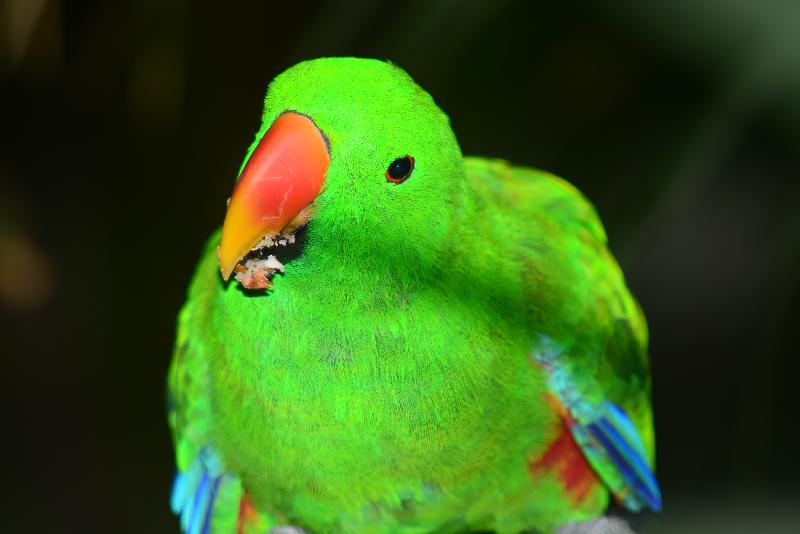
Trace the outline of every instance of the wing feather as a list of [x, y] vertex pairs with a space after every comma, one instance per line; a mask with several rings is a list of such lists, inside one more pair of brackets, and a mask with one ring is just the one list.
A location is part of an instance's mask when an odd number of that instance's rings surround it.
[[505, 244], [505, 253], [519, 258], [525, 266], [525, 292], [531, 307], [534, 360], [546, 370], [550, 391], [563, 406], [563, 417], [587, 460], [617, 499], [630, 510], [661, 509], [661, 496], [653, 471], [654, 445], [653, 438], [646, 322], [640, 308], [626, 286], [621, 270], [608, 248], [606, 233], [591, 203], [569, 183], [548, 173], [512, 166], [503, 161], [466, 158], [465, 163], [476, 189], [482, 196], [491, 198], [485, 216], [499, 222], [515, 239]]

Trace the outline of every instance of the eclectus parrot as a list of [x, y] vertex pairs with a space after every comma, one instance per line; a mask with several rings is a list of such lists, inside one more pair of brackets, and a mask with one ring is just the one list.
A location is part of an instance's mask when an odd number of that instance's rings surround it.
[[654, 451], [646, 322], [606, 244], [605, 232], [591, 204], [569, 183], [548, 173], [496, 160], [463, 156], [446, 115], [404, 71], [391, 63], [358, 58], [326, 58], [302, 62], [279, 75], [268, 87], [261, 127], [246, 155], [221, 228], [207, 243], [181, 312], [169, 381], [169, 415], [178, 467], [171, 503], [185, 533], [264, 533], [280, 525], [293, 525], [314, 533], [551, 532], [566, 524], [602, 517], [611, 499], [630, 511], [661, 509], [661, 496], [653, 473]]

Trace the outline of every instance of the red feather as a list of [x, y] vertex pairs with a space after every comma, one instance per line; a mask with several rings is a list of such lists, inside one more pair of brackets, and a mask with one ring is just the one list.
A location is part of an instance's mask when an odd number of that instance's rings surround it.
[[257, 524], [260, 522], [260, 518], [253, 503], [247, 495], [245, 495], [240, 499], [240, 504], [237, 522], [237, 534], [244, 534], [246, 528], [253, 524]]
[[579, 446], [574, 439], [568, 425], [570, 417], [564, 408], [554, 397], [550, 396], [556, 410], [559, 415], [559, 430], [556, 438], [542, 456], [530, 460], [527, 467], [530, 474], [534, 477], [538, 476], [544, 472], [555, 472], [566, 491], [576, 503], [582, 501], [600, 482], [597, 475], [584, 456]]

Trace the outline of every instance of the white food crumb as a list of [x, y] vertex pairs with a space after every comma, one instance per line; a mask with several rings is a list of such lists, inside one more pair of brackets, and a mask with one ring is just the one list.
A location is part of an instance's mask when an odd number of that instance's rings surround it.
[[268, 234], [257, 243], [252, 249], [257, 249], [271, 247], [275, 244], [274, 238], [278, 235], [275, 232]]
[[282, 263], [273, 255], [269, 255], [266, 260], [261, 260], [264, 261], [264, 267], [279, 270], [283, 273], [285, 269]]
[[[269, 255], [266, 259], [257, 257], [238, 262], [234, 270], [234, 279], [248, 289], [267, 289], [272, 286], [270, 280], [276, 271], [285, 272], [285, 266], [273, 255]], [[306, 207], [287, 225], [279, 232], [272, 232], [264, 236], [250, 251], [260, 251], [259, 257], [265, 253], [265, 249], [294, 244], [296, 240], [295, 232], [307, 223], [313, 211], [310, 207]]]

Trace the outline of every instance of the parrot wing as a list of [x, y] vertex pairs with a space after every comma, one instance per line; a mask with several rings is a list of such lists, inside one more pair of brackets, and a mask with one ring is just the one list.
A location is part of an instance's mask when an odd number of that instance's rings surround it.
[[654, 456], [646, 323], [640, 308], [626, 287], [622, 272], [607, 247], [606, 234], [593, 207], [578, 190], [564, 180], [545, 172], [512, 166], [501, 160], [464, 158], [468, 177], [479, 195], [493, 198], [484, 217], [518, 236], [513, 253], [524, 262], [525, 291], [536, 318], [532, 359], [547, 375], [550, 398], [589, 464], [621, 504], [632, 511], [661, 508], [661, 495], [651, 467]]
[[590, 401], [571, 377], [561, 355], [550, 340], [545, 340], [532, 357], [547, 371], [549, 386], [556, 399], [556, 408], [587, 460], [620, 503], [633, 512], [646, 508], [656, 511], [661, 510], [661, 497], [658, 484], [648, 461], [648, 454], [637, 429], [624, 409], [612, 401], [606, 400], [598, 403]]
[[209, 269], [216, 273], [215, 249], [220, 237], [216, 233], [208, 242], [200, 265], [189, 292], [190, 297], [179, 315], [177, 339], [168, 380], [168, 418], [175, 446], [178, 471], [175, 478], [171, 498], [171, 509], [180, 519], [181, 531], [187, 534], [206, 534], [212, 532], [241, 532], [242, 522], [248, 519], [250, 509], [239, 477], [226, 471], [223, 461], [210, 445], [209, 433], [212, 421], [209, 391], [207, 341], [209, 329], [205, 327], [204, 310], [210, 309], [202, 302], [213, 294], [212, 284], [217, 282], [216, 276], [207, 276]]

